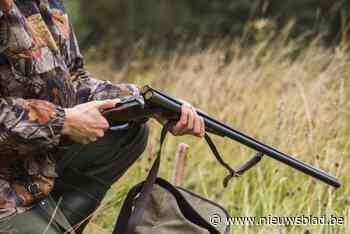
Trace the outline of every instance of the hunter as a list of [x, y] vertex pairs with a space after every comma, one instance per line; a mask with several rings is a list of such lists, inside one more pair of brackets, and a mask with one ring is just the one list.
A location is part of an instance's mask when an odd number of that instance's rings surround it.
[[[92, 214], [96, 210], [107, 191], [127, 170], [139, 157], [145, 149], [148, 136], [148, 127], [143, 125], [120, 131], [110, 131], [108, 122], [101, 114], [102, 109], [111, 108], [116, 104], [121, 96], [139, 94], [139, 89], [133, 84], [112, 84], [111, 82], [93, 79], [84, 68], [84, 61], [62, 0], [0, 0], [0, 184], [0, 233], [31, 233], [35, 234], [82, 233]], [[191, 106], [186, 104], [182, 108], [181, 118], [171, 130], [174, 135], [192, 134], [201, 138], [204, 134], [204, 123]]]

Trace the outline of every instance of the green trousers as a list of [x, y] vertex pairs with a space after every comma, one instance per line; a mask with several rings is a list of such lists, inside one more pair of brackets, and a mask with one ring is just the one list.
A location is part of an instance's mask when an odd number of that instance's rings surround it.
[[87, 145], [73, 144], [60, 149], [59, 155], [60, 159], [57, 164], [57, 170], [59, 177], [56, 181], [54, 189], [50, 196], [34, 205], [34, 207], [28, 211], [0, 222], [0, 233], [17, 234], [39, 234], [43, 233], [50, 234], [75, 233], [82, 233], [92, 214], [96, 209], [112, 184], [117, 181], [140, 156], [146, 147], [148, 136], [148, 128], [143, 125], [128, 130], [118, 131], [108, 131], [103, 138], [92, 144]]

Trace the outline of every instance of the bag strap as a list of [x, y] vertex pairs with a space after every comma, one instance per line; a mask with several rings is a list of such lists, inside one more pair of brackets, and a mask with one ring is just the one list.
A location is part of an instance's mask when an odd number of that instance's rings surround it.
[[[145, 181], [132, 189], [128, 195], [123, 205], [116, 227], [113, 232], [113, 234], [127, 234], [134, 233], [136, 226], [140, 223], [143, 214], [151, 196], [152, 189], [156, 181], [160, 165], [161, 159], [161, 152], [165, 138], [171, 126], [171, 122], [167, 122], [164, 126], [161, 133], [160, 142], [160, 146], [158, 151], [156, 160], [155, 160]], [[141, 185], [142, 187], [138, 197], [134, 203], [134, 199], [137, 195], [139, 190]], [[132, 207], [134, 204], [134, 210], [131, 211], [128, 207]]]

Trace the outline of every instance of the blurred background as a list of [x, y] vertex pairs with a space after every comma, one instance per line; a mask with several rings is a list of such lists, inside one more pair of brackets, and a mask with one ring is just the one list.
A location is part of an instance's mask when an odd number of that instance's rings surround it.
[[[344, 186], [335, 190], [269, 158], [264, 158], [263, 162], [243, 176], [231, 182], [228, 188], [223, 189], [222, 180], [227, 173], [218, 165], [203, 141], [193, 137], [168, 137], [161, 169], [161, 176], [170, 179], [173, 173], [175, 152], [179, 143], [184, 142], [190, 146], [182, 185], [225, 206], [232, 216], [280, 216], [284, 217], [307, 216], [328, 217], [332, 215], [344, 219], [344, 225], [264, 226], [237, 225], [232, 227], [232, 233], [321, 234], [350, 233], [350, 102], [350, 54], [349, 49], [350, 1], [342, 0], [220, 0], [214, 1], [192, 0], [110, 0], [92, 1], [73, 0], [65, 2], [85, 56], [88, 69], [97, 79], [107, 79], [117, 83], [129, 82], [141, 85], [150, 84], [174, 96], [187, 100], [211, 115], [260, 140], [337, 176]], [[86, 233], [101, 234], [111, 233], [115, 219], [126, 194], [131, 187], [145, 178], [157, 150], [160, 126], [151, 120], [151, 134], [146, 152], [121, 180], [112, 187], [99, 210], [95, 213]], [[241, 145], [216, 137], [214, 139], [225, 158], [232, 165], [237, 166], [254, 153]]]
[[193, 39], [201, 38], [201, 46], [206, 46], [210, 43], [219, 39], [233, 40], [238, 39], [247, 43], [251, 43], [258, 39], [256, 33], [276, 33], [287, 25], [294, 24], [289, 33], [293, 37], [303, 36], [306, 40], [321, 36], [328, 45], [333, 45], [341, 41], [346, 41], [349, 33], [350, 2], [345, 0], [287, 0], [283, 1], [273, 0], [238, 0], [234, 1], [228, 0], [212, 1], [190, 0], [149, 0], [145, 1], [135, 0], [113, 0], [93, 1], [88, 4], [81, 0], [67, 1], [67, 2], [82, 48], [99, 47], [99, 55], [110, 55], [120, 62], [130, 58], [130, 50], [137, 48], [143, 49], [146, 54], [165, 49], [172, 50], [194, 41]]

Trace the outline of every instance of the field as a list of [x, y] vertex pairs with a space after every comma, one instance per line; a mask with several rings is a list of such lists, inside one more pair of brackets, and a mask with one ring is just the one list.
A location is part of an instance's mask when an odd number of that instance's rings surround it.
[[[176, 146], [183, 141], [190, 146], [189, 160], [186, 164], [184, 186], [227, 207], [232, 216], [276, 216], [291, 217], [305, 215], [342, 217], [345, 221], [344, 225], [276, 226], [236, 225], [231, 228], [233, 233], [274, 233], [279, 234], [290, 233], [321, 234], [350, 233], [350, 190], [349, 186], [350, 158], [350, 65], [349, 61], [350, 53], [345, 46], [331, 49], [323, 48], [317, 41], [299, 50], [298, 42], [280, 43], [265, 41], [249, 48], [242, 48], [239, 43], [223, 44], [219, 43], [205, 50], [195, 52], [180, 51], [166, 58], [157, 57], [152, 60], [132, 63], [120, 70], [116, 70], [108, 63], [89, 62], [89, 70], [96, 77], [107, 78], [116, 82], [131, 82], [139, 85], [150, 84], [172, 95], [188, 101], [211, 115], [252, 136], [283, 151], [336, 175], [342, 181], [342, 187], [336, 190], [280, 163], [268, 157], [263, 158], [263, 162], [243, 176], [232, 181], [225, 190], [221, 184], [227, 172], [216, 162], [204, 140], [193, 137], [171, 137], [167, 139], [160, 175], [169, 179], [172, 175]], [[150, 122], [151, 134], [147, 149], [141, 158], [109, 192], [102, 205], [96, 213], [86, 233], [97, 234], [110, 233], [117, 214], [127, 192], [133, 185], [144, 179], [158, 146], [160, 127], [156, 122]], [[239, 165], [254, 153], [245, 147], [229, 140], [216, 137], [214, 139], [223, 155], [233, 165]]]

